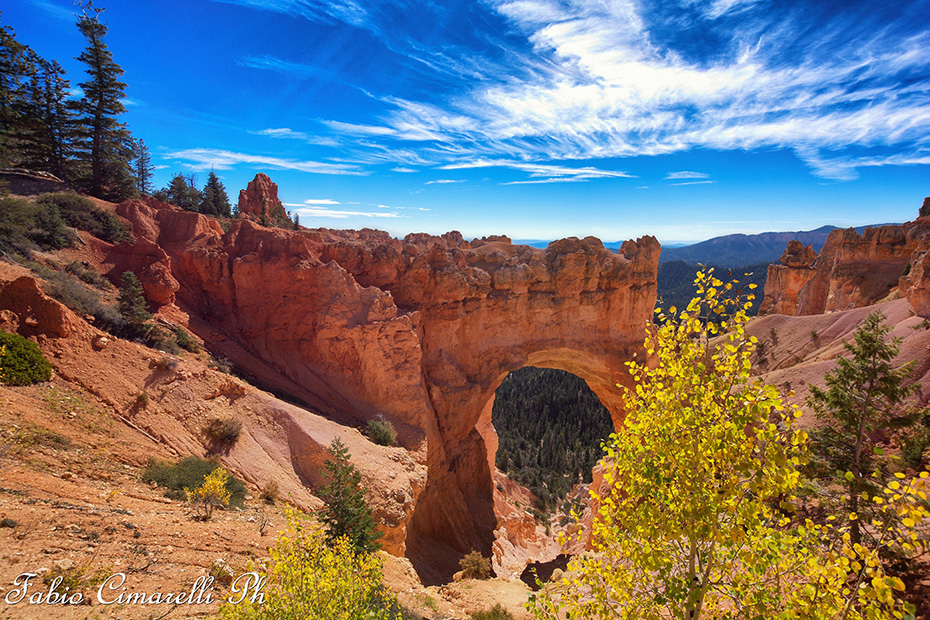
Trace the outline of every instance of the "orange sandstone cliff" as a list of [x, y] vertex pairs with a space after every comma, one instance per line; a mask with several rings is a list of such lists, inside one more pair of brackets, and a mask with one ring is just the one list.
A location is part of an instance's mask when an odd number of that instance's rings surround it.
[[919, 313], [926, 315], [930, 307], [930, 286], [925, 279], [923, 263], [930, 245], [930, 218], [920, 218], [910, 223], [867, 228], [861, 235], [852, 229], [839, 229], [831, 232], [819, 254], [795, 241], [790, 242], [778, 265], [769, 265], [764, 299], [760, 308], [760, 314], [812, 315], [863, 307], [897, 296], [907, 296]]
[[[377, 230], [350, 231], [269, 229], [247, 219], [234, 220], [225, 232], [216, 220], [148, 199], [119, 204], [118, 214], [130, 221], [142, 249], [112, 248], [107, 260], [113, 279], [124, 265], [142, 266], [141, 275], [150, 304], [175, 304], [190, 316], [190, 327], [216, 351], [232, 360], [265, 387], [301, 401], [341, 424], [358, 425], [381, 414], [397, 426], [400, 443], [428, 468], [425, 485], [398, 499], [407, 508], [392, 533], [392, 552], [406, 554], [426, 583], [448, 579], [458, 568], [458, 559], [474, 548], [489, 556], [495, 536], [504, 537], [494, 511], [492, 468], [496, 437], [489, 421], [494, 391], [508, 372], [529, 365], [564, 369], [583, 377], [619, 422], [622, 417], [616, 384], [628, 382], [624, 362], [641, 351], [642, 336], [655, 304], [659, 244], [652, 236], [624, 243], [619, 252], [608, 251], [596, 238], [559, 240], [542, 249], [513, 244], [501, 236], [466, 242], [457, 231], [438, 237], [418, 233], [399, 240]], [[262, 189], [256, 201], [267, 205], [272, 187]]]

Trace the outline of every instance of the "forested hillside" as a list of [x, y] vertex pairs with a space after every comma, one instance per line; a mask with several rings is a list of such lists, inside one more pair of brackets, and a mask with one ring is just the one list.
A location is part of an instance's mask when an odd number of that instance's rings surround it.
[[[681, 260], [660, 263], [657, 276], [658, 294], [658, 305], [665, 309], [674, 306], [678, 308], [686, 307], [694, 295], [694, 280], [698, 267]], [[756, 284], [755, 296], [751, 308], [746, 311], [751, 316], [755, 316], [762, 300], [762, 291], [766, 282], [768, 262], [744, 267], [731, 268], [709, 265], [708, 268], [713, 267], [717, 276], [726, 281], [733, 279], [739, 280], [741, 285]]]
[[579, 482], [591, 482], [592, 469], [601, 456], [601, 443], [614, 430], [609, 413], [582, 379], [568, 372], [544, 368], [526, 367], [508, 375], [497, 390], [491, 418], [500, 440], [496, 457], [496, 465], [514, 480], [530, 489], [539, 499], [538, 509], [552, 513], [573, 485]]

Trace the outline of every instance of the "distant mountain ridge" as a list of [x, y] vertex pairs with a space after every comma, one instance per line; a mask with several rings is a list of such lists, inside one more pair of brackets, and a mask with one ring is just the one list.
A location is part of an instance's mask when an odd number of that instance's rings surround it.
[[[675, 244], [663, 245], [659, 263], [681, 260], [691, 264], [699, 263], [739, 267], [777, 262], [790, 240], [798, 240], [805, 245], [812, 244], [815, 251], [820, 251], [831, 231], [840, 227], [826, 225], [810, 231], [770, 232], [755, 234], [734, 234], [721, 236], [690, 245]], [[548, 246], [550, 240], [526, 239], [515, 239], [514, 243], [543, 248]], [[605, 248], [617, 250], [622, 246], [622, 240], [613, 242], [604, 242]], [[867, 228], [888, 225], [890, 224], [873, 224], [854, 228], [860, 234]]]
[[[688, 263], [710, 263], [732, 267], [738, 267], [777, 262], [784, 251], [788, 242], [792, 240], [797, 240], [806, 245], [813, 244], [813, 248], [818, 252], [823, 246], [829, 233], [839, 227], [827, 225], [810, 231], [770, 232], [749, 235], [745, 234], [734, 234], [717, 237], [688, 246], [672, 248], [663, 248], [659, 263], [677, 260], [682, 260]], [[876, 224], [854, 228], [860, 234], [868, 227], [882, 226], [886, 224]]]

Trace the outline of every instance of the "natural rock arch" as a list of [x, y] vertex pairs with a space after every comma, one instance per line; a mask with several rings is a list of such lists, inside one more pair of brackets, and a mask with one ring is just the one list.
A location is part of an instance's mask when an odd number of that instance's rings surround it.
[[624, 363], [639, 352], [655, 301], [659, 244], [652, 236], [624, 243], [618, 252], [609, 251], [594, 237], [562, 239], [543, 249], [511, 244], [507, 238], [495, 237], [466, 242], [458, 232], [441, 236], [409, 235], [401, 241], [379, 231], [282, 230], [265, 228], [247, 220], [234, 220], [225, 232], [217, 221], [148, 199], [123, 203], [117, 212], [132, 222], [136, 238], [165, 250], [142, 255], [118, 246], [109, 249], [108, 263], [143, 273], [157, 261], [162, 281], [167, 270], [176, 282], [158, 282], [158, 290], [176, 291], [177, 301], [210, 344], [272, 388], [298, 398], [336, 420], [357, 424], [382, 413], [397, 425], [401, 444], [428, 465], [426, 484], [403, 501], [408, 519], [388, 532], [386, 550], [410, 557], [424, 581], [448, 580], [464, 552], [489, 548], [495, 527], [487, 446], [477, 429], [488, 401], [505, 374], [528, 364], [564, 369], [584, 378], [617, 420], [621, 414], [615, 384], [628, 380]]

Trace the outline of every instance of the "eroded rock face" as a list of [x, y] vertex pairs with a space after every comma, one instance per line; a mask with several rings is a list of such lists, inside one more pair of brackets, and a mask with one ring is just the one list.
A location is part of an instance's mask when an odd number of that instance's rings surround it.
[[852, 229], [831, 231], [817, 259], [808, 267], [811, 252], [802, 251], [799, 243], [792, 242], [783, 257], [784, 266], [770, 265], [760, 314], [810, 315], [871, 305], [888, 297], [898, 286], [902, 275], [921, 239], [928, 232], [928, 224], [921, 219], [907, 224], [867, 228], [861, 235]]
[[[916, 225], [928, 232], [922, 235], [914, 235], [920, 237], [911, 255], [909, 264], [899, 282], [899, 289], [904, 294], [919, 316], [930, 317], [930, 217], [925, 217], [917, 220]], [[927, 204], [930, 198], [927, 198], [924, 203], [930, 211], [930, 205]]]
[[805, 246], [797, 240], [791, 240], [779, 260], [781, 264], [769, 264], [763, 300], [759, 310], [759, 314], [781, 314], [794, 315], [797, 311], [799, 294], [804, 285], [816, 275], [813, 266], [818, 254], [813, 249], [811, 244]]
[[817, 257], [817, 252], [813, 250], [812, 243], [805, 246], [800, 242], [796, 240], [791, 240], [788, 243], [785, 251], [779, 260], [783, 264], [792, 268], [811, 268]]
[[239, 216], [259, 222], [272, 222], [280, 218], [287, 218], [286, 212], [279, 198], [277, 185], [266, 175], [262, 173], [258, 173], [245, 189], [240, 191], [238, 203]]
[[43, 293], [36, 280], [29, 276], [23, 276], [9, 282], [0, 283], [0, 324], [6, 331], [15, 332], [26, 337], [38, 337], [65, 338], [80, 329], [80, 321], [62, 304], [48, 297]]
[[655, 301], [659, 244], [651, 237], [624, 243], [618, 254], [607, 250], [596, 238], [560, 240], [543, 249], [511, 244], [507, 238], [493, 237], [470, 243], [454, 232], [442, 236], [412, 235], [401, 241], [379, 231], [288, 231], [266, 228], [245, 219], [235, 220], [225, 234], [215, 220], [167, 206], [135, 201], [121, 205], [120, 212], [168, 255], [172, 277], [178, 282], [177, 303], [203, 323], [197, 333], [221, 353], [271, 387], [290, 394], [341, 423], [360, 424], [380, 414], [396, 424], [400, 443], [428, 467], [425, 488], [412, 490], [403, 500], [389, 538], [392, 553], [407, 553], [425, 582], [440, 582], [458, 570], [458, 559], [474, 548], [489, 556], [497, 527], [488, 444], [493, 442], [488, 402], [505, 374], [528, 364], [566, 370], [584, 378], [618, 422], [623, 418], [616, 383], [629, 383], [624, 363], [639, 352]]

